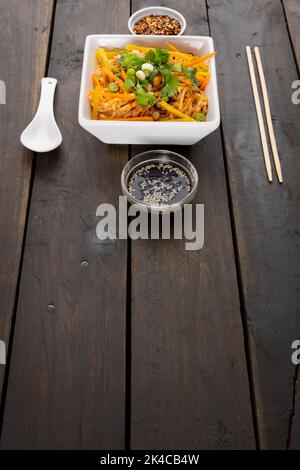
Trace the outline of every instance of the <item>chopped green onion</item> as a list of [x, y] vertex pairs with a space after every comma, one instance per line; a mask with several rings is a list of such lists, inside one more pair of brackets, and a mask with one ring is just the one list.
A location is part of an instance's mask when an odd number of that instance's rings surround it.
[[110, 84], [109, 82], [108, 88], [109, 92], [114, 93], [115, 93], [119, 90], [118, 86], [115, 82], [111, 82]]
[[172, 64], [171, 66], [171, 70], [175, 72], [182, 72], [182, 68], [181, 64]]
[[154, 66], [150, 63], [146, 63], [142, 64], [142, 69], [145, 73], [145, 71], [152, 72], [153, 72], [154, 68]]
[[145, 80], [145, 74], [142, 70], [138, 70], [136, 73], [136, 77], [140, 80], [143, 81], [141, 80]]
[[206, 116], [202, 113], [198, 113], [194, 114], [193, 118], [197, 121], [202, 122], [206, 122]]
[[145, 77], [148, 78], [151, 74], [152, 73], [148, 70], [146, 69], [144, 70], [143, 70]]

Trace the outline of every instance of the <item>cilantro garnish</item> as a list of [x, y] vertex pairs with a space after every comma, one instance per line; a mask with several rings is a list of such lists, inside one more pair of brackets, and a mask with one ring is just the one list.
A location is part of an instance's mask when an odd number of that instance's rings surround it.
[[146, 54], [145, 57], [145, 61], [148, 62], [152, 63], [154, 65], [162, 65], [167, 64], [170, 56], [169, 51], [159, 48], [154, 49], [150, 49]]
[[126, 79], [124, 83], [124, 87], [125, 85], [126, 90], [134, 89], [135, 85], [135, 78], [129, 75], [128, 76], [127, 74]]
[[142, 88], [138, 88], [135, 93], [139, 105], [143, 107], [151, 106], [155, 104], [156, 102], [156, 98], [154, 93], [152, 92], [147, 92]]
[[198, 69], [192, 68], [188, 68], [182, 65], [181, 66], [181, 70], [184, 75], [190, 80], [193, 86], [197, 89], [199, 89], [198, 82], [195, 75], [197, 70]]
[[198, 84], [196, 77], [196, 73], [197, 69], [193, 68], [188, 68], [181, 64], [170, 64], [170, 69], [175, 72], [180, 72], [184, 74], [191, 82], [193, 86], [197, 89], [199, 89]]
[[138, 70], [140, 69], [145, 60], [135, 54], [129, 53], [131, 54], [125, 54], [120, 57], [120, 64], [123, 69], [127, 70], [131, 68]]
[[163, 98], [166, 97], [173, 97], [176, 92], [179, 85], [179, 81], [177, 76], [169, 74], [165, 76], [167, 77], [166, 81], [164, 78], [163, 86], [161, 91], [161, 95]]

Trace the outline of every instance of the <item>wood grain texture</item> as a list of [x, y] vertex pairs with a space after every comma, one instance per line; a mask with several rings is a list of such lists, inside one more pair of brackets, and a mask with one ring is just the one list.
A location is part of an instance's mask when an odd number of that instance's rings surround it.
[[[19, 139], [21, 132], [31, 119], [34, 112], [39, 94], [39, 83], [45, 72], [46, 60], [53, 4], [53, 0], [47, 0], [42, 3], [31, 0], [3, 0], [1, 4], [0, 23], [0, 80], [5, 83], [6, 93], [6, 104], [0, 104], [0, 290], [1, 303], [0, 312], [0, 338], [8, 345], [10, 336], [23, 238], [32, 166], [32, 154], [21, 146]], [[0, 397], [2, 390], [5, 370], [5, 366], [0, 365]], [[19, 77], [22, 69], [22, 78]]]
[[[220, 133], [218, 131], [195, 146], [174, 149], [191, 159], [199, 174], [199, 189], [195, 202], [205, 204], [205, 244], [202, 251], [185, 251], [183, 240], [141, 240], [132, 242], [132, 413], [131, 442], [132, 448], [183, 449], [208, 449], [251, 448], [255, 446], [254, 439], [245, 355], [232, 241]], [[208, 34], [205, 1], [162, 1], [161, 4], [179, 9], [185, 16], [188, 24], [187, 34]], [[151, 4], [150, 1], [133, 0], [133, 11]], [[135, 148], [134, 153], [142, 150]]]
[[[208, 0], [210, 28], [219, 52], [219, 85], [226, 153], [237, 239], [253, 368], [260, 446], [265, 449], [280, 449], [289, 446], [300, 448], [300, 432], [294, 434], [295, 413], [299, 413], [299, 395], [295, 394], [294, 384], [297, 380], [297, 369], [291, 363], [291, 342], [299, 337], [300, 329], [299, 307], [300, 303], [299, 221], [300, 207], [300, 193], [299, 176], [300, 172], [298, 123], [300, 118], [300, 108], [291, 103], [291, 85], [297, 74], [287, 30], [281, 1], [254, 0], [243, 2], [236, 0], [225, 2], [217, 0]], [[260, 47], [268, 88], [275, 134], [281, 159], [284, 182], [281, 186], [275, 180], [271, 186], [266, 180], [252, 93], [244, 48], [246, 44]]]
[[129, 1], [89, 0], [82, 2], [71, 0], [59, 0], [57, 4], [49, 73], [58, 79], [55, 111], [64, 139], [60, 149], [49, 154], [39, 155], [35, 175], [25, 251], [4, 421], [2, 448], [49, 449], [123, 448], [124, 441], [126, 273], [127, 257], [126, 241], [102, 242], [96, 237], [96, 207], [102, 203], [117, 203], [120, 190], [120, 172], [128, 157], [127, 147], [106, 146], [80, 128], [77, 121], [78, 97], [85, 36], [92, 33], [109, 33], [126, 31], [126, 20], [129, 14]]
[[[300, 4], [299, 0], [283, 0], [290, 36], [297, 63], [298, 71], [298, 78], [299, 80], [300, 62]], [[299, 388], [300, 386], [299, 365], [294, 374], [294, 388], [293, 397], [294, 399], [290, 416], [289, 445], [290, 448], [299, 450], [300, 446], [300, 411]], [[300, 332], [298, 332], [298, 337], [300, 337]], [[299, 157], [299, 150], [298, 155]]]
[[290, 35], [292, 42], [297, 61], [298, 71], [300, 70], [300, 4], [299, 0], [283, 0], [283, 3], [290, 33]]

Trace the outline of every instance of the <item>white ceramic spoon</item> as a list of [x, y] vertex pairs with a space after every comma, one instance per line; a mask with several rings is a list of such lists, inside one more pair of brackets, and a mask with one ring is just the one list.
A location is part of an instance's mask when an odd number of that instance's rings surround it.
[[31, 122], [22, 133], [20, 140], [23, 145], [33, 151], [39, 153], [51, 151], [58, 147], [62, 141], [62, 136], [54, 117], [53, 107], [55, 88], [56, 88], [57, 80], [53, 78], [43, 78], [41, 81], [41, 93], [39, 105], [35, 116]]

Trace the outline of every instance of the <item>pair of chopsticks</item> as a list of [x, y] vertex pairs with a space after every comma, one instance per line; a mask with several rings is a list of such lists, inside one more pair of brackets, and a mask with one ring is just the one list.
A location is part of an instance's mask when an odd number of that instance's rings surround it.
[[[283, 180], [281, 167], [272, 121], [269, 100], [264, 73], [259, 48], [255, 47], [254, 49], [259, 75], [265, 111], [267, 124], [271, 146], [274, 161], [277, 175], [279, 182], [282, 184]], [[264, 156], [264, 159], [269, 182], [272, 182], [272, 172], [269, 149], [268, 145], [260, 100], [252, 55], [250, 46], [246, 46], [246, 50], [253, 93], [254, 97], [257, 115], [261, 138]]]

